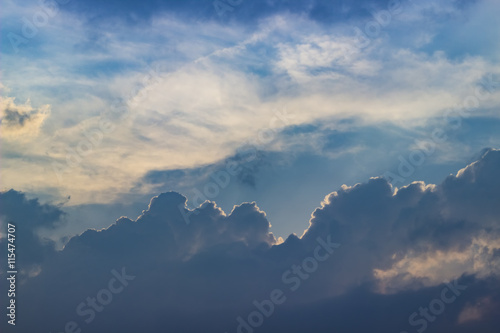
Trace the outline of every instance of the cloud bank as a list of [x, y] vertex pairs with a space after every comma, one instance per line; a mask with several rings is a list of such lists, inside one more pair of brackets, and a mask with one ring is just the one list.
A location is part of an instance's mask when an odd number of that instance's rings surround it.
[[[311, 216], [310, 225], [301, 237], [292, 234], [283, 242], [274, 237], [265, 214], [255, 203], [242, 203], [227, 214], [210, 201], [193, 210], [186, 209], [186, 198], [175, 192], [164, 193], [152, 199], [147, 209], [135, 221], [123, 216], [106, 229], [87, 231], [70, 239], [63, 250], [38, 259], [39, 271], [19, 287], [19, 319], [19, 330], [64, 331], [65, 327], [95, 332], [153, 330], [227, 332], [274, 331], [299, 332], [307, 327], [318, 332], [405, 331], [495, 332], [499, 322], [495, 314], [500, 308], [499, 280], [500, 266], [499, 184], [500, 150], [489, 149], [478, 160], [436, 185], [416, 182], [396, 190], [383, 178], [372, 178], [368, 182], [342, 188], [328, 195]], [[41, 214], [40, 225], [52, 227], [62, 218], [57, 208], [41, 205], [14, 191], [2, 193], [3, 219], [17, 223], [18, 227], [32, 230], [36, 225], [32, 214]], [[49, 249], [50, 245], [34, 241], [23, 244], [26, 253], [19, 263], [35, 259], [29, 249]]]

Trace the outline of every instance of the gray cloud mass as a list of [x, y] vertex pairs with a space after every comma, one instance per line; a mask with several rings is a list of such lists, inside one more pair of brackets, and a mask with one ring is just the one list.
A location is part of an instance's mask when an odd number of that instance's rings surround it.
[[[273, 236], [265, 213], [254, 203], [242, 203], [227, 214], [212, 202], [207, 202], [193, 211], [186, 209], [186, 198], [175, 192], [163, 193], [151, 199], [149, 206], [136, 220], [123, 217], [106, 229], [87, 231], [70, 239], [65, 248], [38, 259], [40, 270], [19, 286], [18, 331], [61, 332], [70, 321], [83, 331], [98, 332], [178, 331], [199, 332], [248, 332], [237, 318], [245, 318], [256, 309], [255, 301], [263, 303], [274, 289], [282, 290], [285, 299], [262, 324], [250, 330], [257, 332], [303, 332], [307, 328], [316, 332], [415, 331], [424, 327], [423, 322], [410, 324], [408, 316], [435, 299], [450, 280], [466, 289], [433, 320], [426, 322], [426, 332], [495, 332], [500, 322], [495, 314], [500, 310], [500, 255], [500, 206], [500, 150], [489, 149], [478, 160], [436, 186], [417, 182], [395, 190], [384, 178], [373, 178], [365, 183], [347, 186], [329, 194], [312, 215], [309, 227], [300, 238], [291, 234], [282, 244]], [[54, 227], [62, 217], [57, 207], [39, 205], [36, 200], [26, 200], [23, 194], [12, 190], [2, 193], [2, 219], [15, 221], [20, 229], [34, 229], [37, 225]], [[342, 244], [324, 261], [317, 261], [318, 267], [310, 272], [293, 268], [318, 251], [318, 237], [328, 244], [332, 242]], [[94, 310], [86, 300], [118, 284], [115, 273], [130, 277], [122, 291], [113, 295], [112, 302]], [[50, 249], [52, 245], [34, 241], [23, 245], [27, 254], [30, 249]], [[19, 259], [19, 266], [34, 260], [33, 253]], [[329, 250], [319, 247], [323, 256]], [[5, 271], [0, 278], [5, 282]]]

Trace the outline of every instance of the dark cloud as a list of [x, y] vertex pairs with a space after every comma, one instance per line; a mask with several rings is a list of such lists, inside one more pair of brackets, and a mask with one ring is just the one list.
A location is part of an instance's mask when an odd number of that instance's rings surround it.
[[[55, 250], [54, 242], [48, 239], [42, 239], [39, 235], [39, 231], [43, 230], [53, 230], [61, 226], [64, 222], [64, 213], [57, 207], [47, 204], [40, 204], [37, 199], [27, 199], [24, 193], [12, 190], [0, 192], [0, 218], [1, 232], [4, 234], [8, 223], [13, 223], [16, 227], [16, 238], [17, 254], [18, 260], [24, 262], [20, 271], [21, 277], [25, 278], [36, 271], [38, 266], [48, 257], [54, 256]], [[7, 239], [3, 237], [0, 240], [0, 246], [2, 249], [7, 247]]]
[[14, 99], [8, 97], [2, 102], [4, 102], [0, 111], [0, 123], [2, 130], [2, 134], [4, 137], [15, 136], [23, 136], [21, 135], [29, 136], [38, 133], [39, 128], [50, 113], [50, 109], [47, 105], [36, 109], [32, 108], [28, 100], [24, 105], [16, 104]]
[[20, 113], [19, 111], [7, 108], [4, 111], [4, 115], [2, 118], [1, 122], [4, 126], [15, 127], [20, 127], [24, 126], [27, 121], [28, 123], [31, 118], [31, 115], [26, 113]]
[[[373, 175], [384, 174], [387, 170], [397, 175], [401, 157], [407, 159], [423, 139], [429, 140], [433, 130], [444, 126], [440, 118], [434, 118], [415, 130], [402, 129], [390, 124], [379, 124], [378, 127], [365, 125], [358, 119], [329, 120], [322, 123], [288, 126], [276, 134], [276, 139], [282, 147], [283, 151], [270, 151], [263, 147], [254, 154], [234, 154], [226, 159], [195, 168], [170, 170], [154, 170], [147, 173], [130, 192], [146, 194], [140, 199], [143, 206], [154, 194], [174, 190], [188, 197], [188, 206], [192, 208], [199, 206], [204, 200], [213, 200], [226, 211], [231, 210], [234, 205], [246, 201], [256, 201], [267, 214], [272, 224], [275, 235], [284, 237], [291, 232], [302, 234], [311, 213], [327, 193], [345, 183], [350, 184], [364, 181]], [[471, 117], [463, 120], [460, 129], [445, 129], [454, 148], [450, 150], [448, 145], [438, 145], [435, 152], [426, 156], [425, 165], [415, 168], [415, 172], [396, 185], [406, 185], [416, 180], [422, 180], [428, 183], [439, 183], [453, 170], [458, 171], [466, 160], [470, 164], [483, 154], [470, 154], [492, 143], [491, 137], [497, 137], [495, 130], [500, 125], [499, 121], [492, 118]], [[217, 195], [211, 195], [204, 187], [214, 182], [213, 175], [226, 170], [227, 162], [235, 161], [241, 167], [226, 186], [218, 186]], [[246, 158], [253, 156], [253, 160], [248, 162]], [[117, 210], [116, 215], [124, 214]], [[295, 191], [298, 186], [302, 191]], [[107, 222], [100, 227], [108, 226]]]
[[238, 184], [255, 188], [258, 181], [259, 172], [263, 169], [271, 167], [271, 160], [275, 161], [283, 157], [272, 153], [257, 149], [254, 147], [242, 147], [240, 152], [216, 163], [188, 169], [156, 170], [152, 170], [146, 173], [136, 186], [139, 189], [143, 184], [154, 185], [158, 191], [166, 188], [181, 191], [185, 190], [190, 187], [199, 187], [202, 189], [205, 184], [209, 182], [214, 182], [213, 177], [221, 172], [226, 172], [228, 165], [234, 165], [237, 171], [230, 176], [236, 180]]
[[[62, 331], [67, 322], [75, 321], [83, 331], [102, 332], [112, 331], [130, 332], [150, 330], [237, 332], [238, 316], [248, 321], [248, 315], [267, 299], [275, 289], [281, 290], [286, 301], [274, 307], [273, 313], [255, 332], [301, 332], [307, 329], [318, 332], [415, 331], [418, 326], [410, 326], [409, 316], [442, 295], [442, 290], [448, 286], [443, 280], [453, 280], [464, 289], [436, 318], [426, 323], [428, 332], [494, 332], [500, 321], [494, 314], [500, 309], [498, 251], [500, 247], [500, 227], [498, 220], [500, 150], [488, 150], [475, 162], [437, 186], [417, 183], [395, 190], [381, 177], [331, 193], [313, 214], [308, 231], [300, 238], [292, 234], [283, 244], [277, 244], [265, 214], [253, 203], [243, 203], [226, 214], [210, 201], [193, 211], [186, 209], [186, 198], [175, 192], [164, 193], [152, 199], [148, 208], [136, 221], [123, 217], [107, 229], [87, 231], [71, 239], [63, 250], [54, 254], [43, 262], [40, 274], [28, 280], [20, 289], [19, 330], [24, 331]], [[75, 310], [83, 302], [82, 309], [90, 311], [85, 299], [106, 293], [115, 274], [130, 277], [122, 291], [113, 295], [113, 300], [98, 311], [89, 323], [90, 314], [79, 316]], [[53, 226], [59, 213], [47, 214], [35, 201], [13, 200], [11, 211], [18, 211], [20, 201], [35, 211], [45, 212], [48, 226]], [[455, 257], [462, 264], [450, 269], [449, 261]], [[17, 219], [23, 221], [31, 216], [17, 215]], [[474, 244], [477, 250], [473, 254], [467, 250]], [[315, 260], [319, 252], [325, 260]], [[405, 265], [398, 265], [409, 257]], [[18, 199], [14, 192], [9, 195]]]

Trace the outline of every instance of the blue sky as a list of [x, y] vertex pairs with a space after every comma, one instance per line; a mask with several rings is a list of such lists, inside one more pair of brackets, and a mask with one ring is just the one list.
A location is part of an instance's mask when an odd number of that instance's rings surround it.
[[[369, 187], [384, 178], [394, 196], [414, 189], [423, 198], [433, 197], [435, 188], [445, 188], [454, 178], [460, 185], [465, 170], [482, 161], [494, 170], [500, 143], [500, 35], [497, 16], [500, 4], [495, 0], [309, 1], [236, 0], [196, 1], [104, 1], [50, 0], [17, 2], [4, 0], [1, 6], [1, 157], [3, 206], [11, 205], [1, 217], [2, 227], [10, 218], [27, 219], [15, 209], [59, 212], [25, 230], [31, 240], [39, 238], [50, 264], [33, 259], [33, 272], [26, 274], [34, 291], [46, 278], [35, 279], [44, 271], [54, 275], [55, 252], [79, 262], [86, 256], [76, 244], [87, 242], [85, 230], [108, 228], [109, 244], [98, 251], [100, 258], [129, 241], [127, 231], [114, 221], [125, 215], [133, 222], [146, 220], [152, 198], [175, 191], [159, 201], [169, 207], [177, 202], [179, 212], [161, 211], [166, 221], [181, 211], [196, 219], [213, 218], [220, 241], [212, 241], [210, 227], [181, 232], [192, 247], [160, 249], [171, 253], [187, 251], [189, 256], [171, 260], [188, 260], [209, 251], [207, 262], [217, 261], [227, 244], [244, 242], [246, 251], [254, 251], [253, 241], [270, 246], [269, 252], [260, 253], [257, 272], [266, 272], [265, 258], [292, 258], [311, 248], [311, 241], [327, 232], [346, 232], [345, 240], [363, 248], [379, 247], [361, 240], [370, 229], [352, 207], [385, 196], [383, 189]], [[416, 231], [411, 226], [441, 210], [443, 220], [455, 222], [446, 209], [412, 201], [413, 208], [399, 211], [401, 221], [387, 213], [394, 231], [402, 223], [410, 241], [424, 237], [423, 243], [389, 244], [367, 260], [365, 271], [348, 263], [349, 254], [338, 261], [349, 267], [338, 287], [325, 292], [325, 307], [338, 307], [336, 296], [368, 292], [383, 295], [396, 293], [395, 303], [404, 292], [431, 292], [444, 278], [455, 279], [466, 273], [480, 280], [496, 271], [450, 264], [434, 275], [426, 256], [448, 240], [430, 237], [448, 229], [432, 224]], [[480, 216], [475, 224], [464, 221], [463, 232], [471, 227], [478, 236], [459, 249], [460, 239], [455, 237], [436, 257], [457, 256], [474, 244], [496, 254], [498, 238], [482, 236], [481, 231], [498, 228], [479, 204], [469, 209]], [[335, 229], [335, 222], [324, 217], [314, 230], [315, 209], [327, 211], [335, 192], [344, 193], [351, 199], [331, 209], [347, 209], [353, 230]], [[320, 288], [302, 292], [298, 301], [276, 320], [276, 325], [309, 302], [321, 314]], [[436, 190], [444, 201], [460, 206], [463, 202], [445, 191]], [[178, 276], [168, 276], [173, 281], [186, 276], [188, 268], [176, 266]], [[478, 193], [498, 198], [498, 190], [483, 194], [471, 180]], [[98, 270], [106, 271], [108, 262], [102, 258]], [[226, 278], [239, 276], [243, 269], [229, 272]], [[246, 278], [232, 285], [247, 288]], [[356, 185], [368, 194], [356, 197]], [[484, 177], [497, 177], [485, 166]], [[203, 270], [203, 265], [195, 261], [193, 271]], [[165, 273], [161, 270], [151, 275], [153, 281]], [[488, 257], [484, 267], [498, 262]], [[324, 282], [331, 268], [317, 279]], [[178, 234], [175, 228], [157, 231]], [[95, 329], [107, 326], [104, 317]], [[458, 192], [469, 190], [464, 184]]]

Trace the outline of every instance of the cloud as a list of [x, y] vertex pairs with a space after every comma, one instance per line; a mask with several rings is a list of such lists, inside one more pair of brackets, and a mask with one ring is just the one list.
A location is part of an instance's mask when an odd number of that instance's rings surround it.
[[[231, 11], [226, 19], [219, 19], [213, 8], [213, 1], [199, 3], [171, 1], [143, 3], [129, 1], [95, 5], [85, 2], [71, 2], [60, 6], [60, 11], [20, 50], [33, 66], [20, 66], [7, 37], [2, 39], [5, 48], [3, 80], [19, 101], [30, 98], [34, 105], [50, 104], [50, 117], [37, 106], [29, 121], [35, 131], [22, 126], [25, 135], [37, 133], [35, 125], [43, 123], [36, 141], [21, 150], [30, 159], [16, 160], [20, 148], [7, 145], [4, 170], [9, 174], [9, 187], [43, 193], [58, 180], [58, 193], [51, 191], [61, 200], [71, 194], [71, 205], [111, 202], [133, 189], [136, 195], [154, 195], [148, 188], [135, 186], [145, 175], [156, 170], [193, 169], [231, 157], [238, 148], [259, 137], [259, 131], [269, 127], [273, 111], [286, 109], [293, 116], [288, 125], [305, 126], [356, 118], [371, 126], [387, 122], [406, 130], [417, 131], [419, 126], [441, 115], [471, 94], [486, 74], [498, 72], [498, 64], [489, 57], [478, 54], [455, 57], [449, 49], [432, 44], [432, 36], [442, 33], [444, 37], [456, 32], [442, 30], [442, 22], [461, 24], [459, 18], [468, 18], [477, 23], [486, 11], [481, 2], [464, 7], [453, 1], [413, 4], [404, 1], [402, 14], [394, 18], [368, 46], [361, 48], [354, 27], [362, 29], [373, 20], [372, 13], [387, 7], [388, 1], [310, 1], [298, 4], [280, 1], [243, 2]], [[99, 128], [99, 122], [103, 119], [112, 121], [117, 128], [82, 158], [82, 162], [67, 168], [61, 183], [53, 167], [54, 162], [67, 166], [68, 156], [87, 140], [85, 134]], [[2, 16], [8, 24], [6, 32], [22, 33], [22, 17], [31, 18], [40, 9], [37, 4], [21, 5], [9, 1]], [[498, 94], [493, 92], [474, 112], [474, 116], [497, 118]], [[294, 151], [289, 145], [273, 142], [271, 149], [292, 155]], [[37, 182], [28, 182], [23, 176], [28, 169], [36, 170]], [[27, 122], [28, 113], [9, 113], [8, 118]], [[110, 109], [120, 101], [128, 104], [110, 117]], [[426, 49], [412, 42], [419, 39], [430, 40]], [[351, 148], [358, 157], [364, 153], [361, 146]], [[258, 184], [249, 173], [247, 184]], [[276, 130], [287, 125], [274, 123]], [[8, 127], [16, 133], [22, 127]], [[489, 48], [492, 43], [484, 43], [484, 48]]]
[[488, 296], [478, 299], [474, 304], [467, 304], [463, 309], [458, 318], [458, 323], [463, 323], [473, 321], [479, 321], [484, 320], [484, 318], [488, 316], [492, 316], [494, 309], [498, 308], [500, 304], [495, 304], [494, 297]]
[[[19, 279], [24, 282], [28, 277], [38, 274], [42, 263], [48, 258], [54, 256], [55, 252], [55, 244], [51, 239], [41, 236], [42, 231], [52, 231], [57, 228], [61, 227], [64, 223], [65, 214], [59, 208], [49, 204], [42, 204], [36, 199], [28, 199], [25, 194], [14, 190], [0, 192], [0, 246], [7, 249], [7, 225], [10, 223], [15, 225], [15, 242], [17, 258], [18, 262], [23, 262], [19, 267]], [[7, 267], [1, 267], [0, 274], [4, 275]]]
[[28, 99], [25, 104], [15, 104], [15, 98], [9, 97], [0, 97], [0, 126], [3, 139], [10, 139], [27, 140], [37, 136], [43, 123], [50, 114], [50, 105], [45, 105], [35, 109], [31, 105], [30, 101]]
[[[361, 324], [353, 322], [345, 313], [367, 303], [366, 322], [376, 326], [377, 330], [404, 329], [408, 326], [408, 316], [420, 306], [429, 304], [445, 287], [444, 280], [454, 280], [467, 288], [455, 303], [446, 305], [446, 312], [435, 323], [433, 329], [451, 329], [461, 332], [471, 332], [485, 322], [492, 323], [499, 320], [489, 315], [498, 308], [498, 292], [492, 293], [500, 282], [498, 260], [500, 233], [498, 217], [500, 150], [489, 149], [478, 160], [437, 186], [417, 182], [395, 190], [383, 178], [374, 178], [365, 183], [344, 187], [328, 195], [312, 215], [309, 227], [301, 238], [291, 234], [284, 242], [278, 242], [272, 233], [265, 213], [254, 203], [242, 203], [227, 214], [210, 201], [193, 210], [186, 209], [186, 198], [175, 192], [164, 193], [152, 199], [147, 209], [135, 220], [123, 217], [106, 229], [87, 231], [70, 239], [63, 250], [46, 258], [41, 262], [39, 274], [29, 279], [20, 290], [19, 299], [24, 304], [22, 317], [31, 317], [18, 325], [23, 329], [58, 330], [71, 320], [95, 332], [106, 331], [111, 327], [126, 331], [138, 329], [202, 329], [209, 332], [237, 330], [236, 318], [251, 313], [254, 300], [263, 301], [276, 287], [285, 290], [287, 301], [262, 327], [263, 332], [276, 330], [276, 325], [292, 332], [305, 322], [312, 320], [317, 332], [323, 332], [350, 327], [363, 328]], [[77, 306], [106, 286], [114, 269], [120, 271], [121, 267], [134, 279], [103, 312], [95, 311], [96, 318], [87, 324], [84, 316], [74, 312]], [[314, 254], [319, 239], [342, 244], [332, 255], [302, 280], [297, 277], [300, 287], [295, 291], [290, 287], [298, 281], [285, 279], [282, 274]], [[6, 195], [32, 208], [51, 212], [44, 223], [51, 227], [59, 217], [58, 210], [25, 199], [14, 191]], [[31, 216], [18, 215], [17, 221], [30, 221]], [[474, 309], [476, 302], [486, 304], [485, 310]], [[336, 315], [336, 321], [326, 320], [328, 311]], [[16, 204], [9, 204], [13, 213], [23, 208]], [[483, 300], [489, 294], [492, 301]], [[39, 308], [51, 308], [42, 313]], [[196, 315], [197, 321], [188, 320]]]
[[[444, 144], [438, 146], [424, 177], [417, 173], [408, 180], [441, 178], [480, 147], [498, 145], [498, 71], [497, 3], [493, 1], [404, 1], [404, 9], [362, 47], [358, 33], [377, 20], [374, 14], [394, 1], [229, 1], [229, 11], [219, 17], [213, 1], [132, 1], [70, 1], [15, 52], [7, 33], [23, 34], [23, 24], [42, 10], [38, 3], [18, 4], [7, 0], [0, 16], [5, 26], [2, 37], [2, 80], [13, 92], [1, 99], [2, 179], [5, 188], [15, 188], [40, 197], [40, 202], [13, 190], [1, 193], [1, 225], [12, 221], [18, 224], [22, 285], [19, 296], [23, 331], [61, 331], [72, 318], [89, 331], [109, 331], [109, 325], [120, 331], [162, 330], [183, 331], [235, 331], [238, 317], [252, 312], [254, 300], [264, 300], [274, 288], [289, 289], [281, 274], [313, 253], [319, 236], [343, 244], [287, 300], [263, 326], [262, 331], [404, 330], [408, 324], [408, 315], [440, 294], [444, 280], [458, 279], [469, 288], [428, 330], [486, 332], [499, 309], [498, 150], [488, 149], [478, 160], [436, 186], [418, 180], [395, 190], [382, 177], [347, 186], [388, 170], [401, 152], [406, 152], [433, 127], [443, 128], [446, 112], [469, 97], [481, 99]], [[190, 190], [202, 189], [248, 144], [263, 152], [256, 164], [244, 166], [224, 193], [202, 206]], [[81, 302], [107, 288], [113, 271], [123, 268], [136, 277], [88, 326], [74, 310]], [[128, 215], [112, 224], [99, 213], [72, 216], [70, 230], [59, 227], [66, 218], [60, 206], [41, 204], [41, 200], [71, 197], [69, 211], [78, 212], [87, 203], [87, 213], [97, 207], [113, 218], [129, 203]], [[292, 235], [283, 241], [273, 235], [304, 228], [308, 215], [324, 195], [337, 187], [312, 214], [309, 228], [299, 237]], [[62, 234], [91, 227], [104, 229], [86, 231], [70, 239], [63, 250], [57, 252], [54, 241]], [[172, 190], [183, 193], [166, 192], [152, 199], [147, 209], [135, 220], [138, 203], [156, 193]], [[293, 116], [286, 122], [275, 122], [274, 111], [285, 110]], [[101, 120], [110, 120], [116, 130], [101, 133]], [[63, 165], [62, 181], [53, 165]], [[271, 140], [261, 139], [271, 130]], [[123, 101], [118, 111], [112, 107]], [[4, 233], [0, 245], [5, 248]]]
[[[341, 274], [354, 274], [360, 279], [370, 280], [374, 277], [378, 281], [381, 292], [395, 292], [422, 285], [433, 286], [445, 280], [450, 280], [464, 273], [482, 276], [498, 275], [498, 260], [495, 255], [499, 247], [498, 206], [493, 202], [498, 202], [498, 176], [493, 170], [499, 165], [500, 150], [488, 150], [480, 160], [464, 168], [455, 176], [448, 176], [441, 185], [426, 185], [422, 182], [416, 182], [393, 191], [384, 179], [374, 178], [365, 184], [359, 184], [352, 187], [343, 186], [341, 190], [328, 195], [320, 208], [314, 212], [310, 225], [303, 238], [314, 237], [322, 232], [336, 234], [340, 242], [352, 244], [354, 249], [349, 254]], [[351, 267], [352, 272], [348, 273], [345, 267]]]

